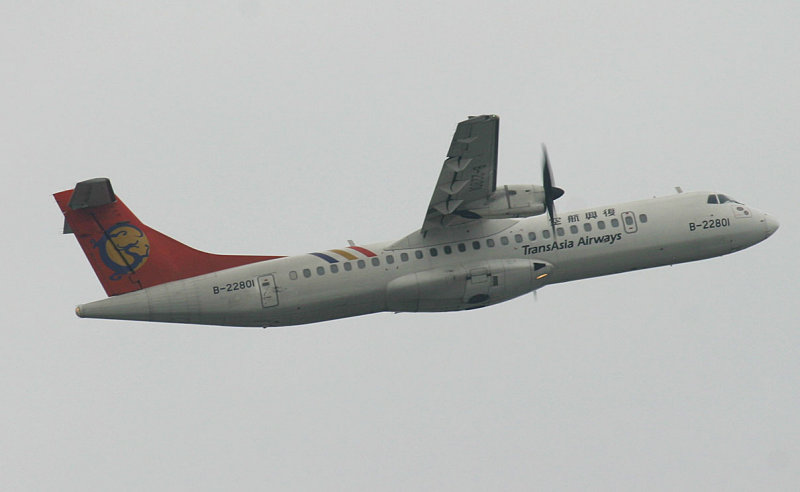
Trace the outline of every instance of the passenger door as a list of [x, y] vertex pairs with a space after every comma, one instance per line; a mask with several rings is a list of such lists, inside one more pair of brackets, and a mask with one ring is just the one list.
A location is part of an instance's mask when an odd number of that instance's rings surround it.
[[625, 232], [628, 233], [635, 233], [638, 229], [636, 220], [634, 212], [629, 211], [625, 211], [627, 212], [622, 212], [621, 216]]

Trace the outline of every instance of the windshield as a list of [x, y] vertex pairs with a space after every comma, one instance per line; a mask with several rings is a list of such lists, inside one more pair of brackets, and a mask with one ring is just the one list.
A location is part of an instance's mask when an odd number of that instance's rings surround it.
[[723, 194], [718, 194], [719, 201], [720, 205], [722, 203], [731, 202], [739, 204], [743, 204], [742, 203], [738, 201]]

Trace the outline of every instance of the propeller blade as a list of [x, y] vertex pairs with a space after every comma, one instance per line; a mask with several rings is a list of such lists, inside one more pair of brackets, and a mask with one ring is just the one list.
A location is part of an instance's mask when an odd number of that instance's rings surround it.
[[554, 201], [559, 198], [564, 194], [564, 190], [554, 186], [554, 181], [546, 147], [543, 143], [543, 161], [542, 165], [543, 183], [545, 198], [545, 204], [553, 232], [553, 236], [555, 237], [555, 229], [554, 218], [556, 213], [555, 208]]

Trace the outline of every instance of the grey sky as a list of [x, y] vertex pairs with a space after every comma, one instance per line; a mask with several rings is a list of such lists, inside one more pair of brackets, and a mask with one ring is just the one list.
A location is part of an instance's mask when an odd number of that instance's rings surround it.
[[[800, 110], [800, 6], [795, 2], [427, 2], [310, 4], [250, 0], [239, 2], [69, 2], [7, 2], [0, 4], [0, 150], [3, 162], [3, 341], [0, 345], [0, 485], [7, 490], [337, 489], [341, 490], [722, 489], [796, 490], [800, 484], [800, 325], [796, 310], [799, 236], [797, 204]], [[238, 329], [77, 319], [72, 308], [105, 295], [73, 237], [60, 235], [62, 218], [50, 194], [89, 177], [108, 176], [127, 205], [146, 223], [192, 246], [218, 253], [291, 254], [400, 237], [419, 227], [455, 124], [469, 114], [501, 115], [499, 183], [539, 183], [540, 142], [547, 142], [558, 185], [566, 190], [560, 210], [674, 193], [672, 188], [719, 190], [779, 217], [782, 228], [767, 242], [733, 255], [708, 261], [547, 287], [538, 294], [470, 313], [379, 315], [285, 329]]]

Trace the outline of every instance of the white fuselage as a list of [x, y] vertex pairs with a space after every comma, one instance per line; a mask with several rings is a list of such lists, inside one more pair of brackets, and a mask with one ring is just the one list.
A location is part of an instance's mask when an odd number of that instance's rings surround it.
[[707, 203], [708, 192], [694, 192], [587, 209], [557, 215], [555, 238], [547, 217], [484, 220], [423, 235], [418, 231], [398, 241], [274, 259], [156, 286], [79, 306], [77, 312], [83, 317], [240, 326], [284, 326], [308, 323], [384, 311], [444, 311], [476, 308], [508, 300], [549, 284], [703, 259], [731, 253], [765, 240], [778, 226], [771, 216], [735, 202], [716, 204]]

